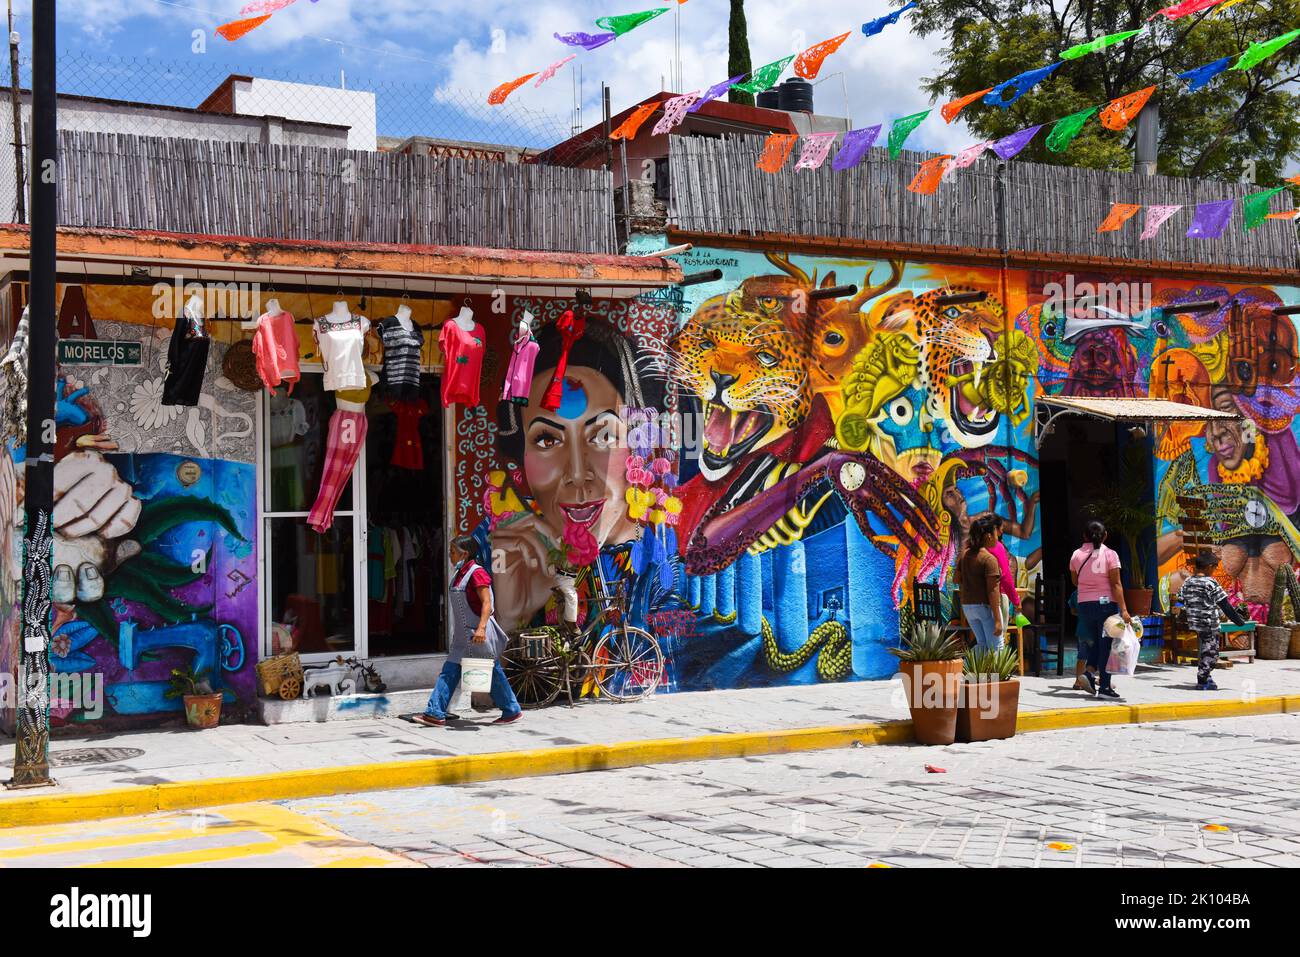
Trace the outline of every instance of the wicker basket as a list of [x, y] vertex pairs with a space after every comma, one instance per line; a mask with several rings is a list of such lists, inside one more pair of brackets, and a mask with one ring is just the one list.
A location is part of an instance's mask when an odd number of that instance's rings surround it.
[[299, 654], [295, 651], [259, 662], [255, 665], [260, 693], [265, 696], [276, 696], [283, 680], [289, 677], [303, 678], [303, 670]]
[[1291, 628], [1276, 626], [1262, 626], [1257, 629], [1257, 657], [1263, 660], [1282, 660], [1286, 658], [1291, 638]]
[[1293, 624], [1291, 628], [1288, 652], [1288, 658], [1296, 659], [1300, 658], [1300, 624]]

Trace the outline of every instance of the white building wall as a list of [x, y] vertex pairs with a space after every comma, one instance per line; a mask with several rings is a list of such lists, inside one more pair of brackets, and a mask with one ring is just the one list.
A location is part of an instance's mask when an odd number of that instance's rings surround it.
[[233, 85], [234, 113], [264, 116], [280, 116], [290, 120], [302, 120], [350, 127], [346, 143], [349, 149], [373, 151], [377, 149], [376, 99], [374, 93], [257, 78], [250, 80], [236, 80]]

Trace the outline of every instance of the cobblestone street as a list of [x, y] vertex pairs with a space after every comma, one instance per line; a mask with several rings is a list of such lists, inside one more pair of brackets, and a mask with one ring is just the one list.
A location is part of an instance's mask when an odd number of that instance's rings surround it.
[[289, 802], [289, 807], [359, 839], [432, 866], [972, 866], [1045, 867], [1110, 866], [1300, 866], [1300, 715], [1277, 716], [1039, 733], [998, 742], [942, 748], [875, 747], [537, 778], [478, 786], [412, 790]]

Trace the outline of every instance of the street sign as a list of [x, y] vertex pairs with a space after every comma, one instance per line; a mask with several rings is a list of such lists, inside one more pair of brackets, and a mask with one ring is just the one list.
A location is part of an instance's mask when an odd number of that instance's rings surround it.
[[60, 365], [95, 365], [140, 366], [142, 362], [142, 346], [140, 342], [109, 340], [63, 339], [58, 342], [57, 360]]

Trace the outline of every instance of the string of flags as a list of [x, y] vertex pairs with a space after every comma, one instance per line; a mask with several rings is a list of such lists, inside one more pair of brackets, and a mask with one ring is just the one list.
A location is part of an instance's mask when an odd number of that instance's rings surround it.
[[[1163, 224], [1185, 208], [1183, 204], [1133, 204], [1115, 202], [1097, 229], [1098, 233], [1118, 231], [1145, 208], [1146, 216], [1138, 240], [1147, 241], [1155, 238]], [[1208, 239], [1220, 239], [1231, 222], [1237, 200], [1228, 199], [1195, 204], [1192, 221], [1186, 233], [1187, 238]], [[1300, 207], [1273, 213], [1269, 211], [1271, 198], [1286, 190], [1286, 185], [1246, 195], [1241, 200], [1245, 232], [1257, 228], [1269, 220], [1294, 220], [1300, 217]], [[1300, 176], [1290, 178], [1286, 181], [1300, 186]]]
[[[219, 35], [232, 43], [269, 20], [274, 13], [293, 4], [297, 0], [252, 0], [240, 9], [239, 14], [242, 18], [219, 25], [214, 31]], [[317, 0], [310, 0], [315, 4]]]
[[[794, 73], [804, 79], [816, 79], [825, 60], [839, 49], [852, 34], [851, 30], [817, 43], [800, 52], [791, 54], [715, 84], [702, 93], [698, 90], [678, 97], [686, 105], [683, 109], [675, 100], [664, 101], [664, 109], [682, 117], [734, 88], [754, 94], [763, 92], [775, 85], [784, 71], [792, 64]], [[595, 22], [601, 33], [574, 32], [553, 34], [562, 43], [589, 51], [596, 49], [665, 13], [670, 7], [659, 8], [630, 14], [598, 18]], [[540, 76], [535, 86], [548, 78], [546, 70], [527, 74], [499, 85], [489, 94], [488, 103], [499, 106], [513, 92], [533, 77]], [[918, 5], [913, 1], [886, 15], [862, 24], [861, 30], [866, 37], [875, 36]], [[635, 127], [621, 128], [611, 139], [633, 138], [641, 125], [649, 117], [641, 115]], [[556, 69], [566, 63], [567, 59], [554, 65]]]
[[[1132, 37], [1137, 31], [1123, 31], [1070, 48], [1075, 54], [1048, 65], [1023, 72], [995, 86], [963, 96], [937, 108], [944, 121], [951, 124], [968, 105], [982, 100], [987, 105], [1005, 108], [1060, 68], [1066, 60], [1100, 51]], [[1152, 85], [1052, 121], [1045, 145], [1052, 152], [1065, 152], [1095, 116], [1106, 130], [1122, 131], [1135, 119], [1159, 87]], [[996, 140], [973, 144], [956, 153], [931, 158], [921, 168], [907, 188], [922, 195], [933, 194], [952, 174], [973, 164], [988, 149], [1005, 162], [1022, 152], [1048, 124], [1033, 125]], [[1249, 45], [1244, 51], [1176, 75], [1194, 92], [1227, 70], [1248, 70], [1300, 38], [1300, 29]], [[861, 162], [881, 134], [883, 123], [847, 132], [831, 165], [834, 170], [849, 169]], [[909, 136], [934, 110], [926, 110], [893, 120], [886, 138], [890, 159], [898, 159]], [[785, 164], [775, 162], [781, 152], [770, 153], [765, 150], [757, 168], [774, 174]], [[795, 168], [817, 168], [810, 163]], [[790, 134], [771, 134], [771, 138]]]

